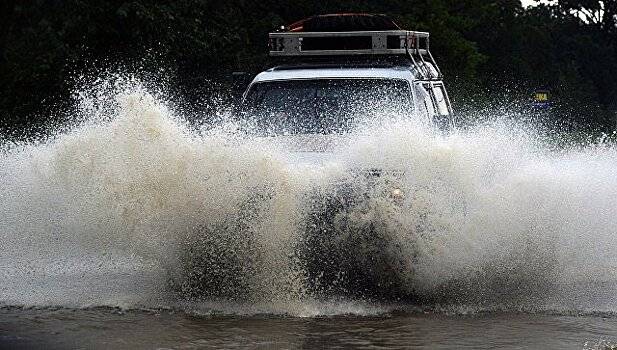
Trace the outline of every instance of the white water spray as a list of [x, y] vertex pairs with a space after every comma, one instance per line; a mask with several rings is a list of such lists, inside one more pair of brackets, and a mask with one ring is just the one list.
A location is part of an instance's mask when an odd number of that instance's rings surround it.
[[[91, 120], [42, 144], [23, 145], [4, 151], [0, 160], [0, 279], [0, 303], [33, 305], [150, 307], [174, 305], [178, 288], [192, 295], [183, 282], [186, 278], [217, 284], [220, 290], [205, 290], [214, 297], [237, 295], [253, 304], [279, 305], [267, 310], [300, 314], [319, 314], [314, 308], [352, 312], [359, 309], [341, 301], [324, 306], [307, 287], [306, 265], [299, 261], [297, 250], [305, 236], [311, 200], [332, 192], [342, 183], [351, 181], [355, 187], [367, 186], [354, 173], [368, 169], [396, 169], [397, 177], [384, 176], [369, 189], [374, 195], [344, 213], [344, 233], [330, 247], [352, 250], [355, 266], [364, 266], [403, 295], [413, 295], [417, 302], [475, 310], [485, 308], [520, 308], [616, 312], [617, 304], [612, 297], [617, 288], [617, 256], [617, 148], [604, 145], [554, 152], [522, 130], [492, 126], [449, 136], [438, 136], [411, 123], [365, 128], [347, 136], [328, 161], [314, 164], [291, 162], [292, 152], [269, 142], [234, 137], [220, 131], [199, 135], [184, 126], [164, 104], [139, 88], [117, 94], [97, 95], [115, 107], [89, 108]], [[382, 193], [394, 182], [405, 196], [396, 202]], [[356, 239], [353, 232], [369, 229], [371, 235]], [[207, 260], [193, 263], [194, 256], [208, 256]]]

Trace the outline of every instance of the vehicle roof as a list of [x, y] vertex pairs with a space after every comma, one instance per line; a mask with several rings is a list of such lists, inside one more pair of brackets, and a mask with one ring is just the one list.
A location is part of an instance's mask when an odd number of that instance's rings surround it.
[[413, 80], [415, 76], [410, 67], [369, 68], [355, 68], [346, 67], [342, 68], [310, 68], [278, 69], [274, 68], [263, 72], [259, 74], [254, 78], [253, 83], [281, 80], [308, 79], [346, 78], [381, 78], [398, 79]]

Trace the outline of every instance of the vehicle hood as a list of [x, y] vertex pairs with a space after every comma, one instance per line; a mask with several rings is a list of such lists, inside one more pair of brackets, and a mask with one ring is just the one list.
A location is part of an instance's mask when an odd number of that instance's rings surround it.
[[280, 155], [287, 161], [292, 164], [313, 165], [324, 165], [330, 163], [342, 163], [341, 152], [336, 152], [347, 144], [347, 140], [344, 136], [338, 135], [310, 135], [291, 135], [262, 138], [258, 142], [264, 142], [269, 144], [280, 151]]
[[345, 156], [344, 148], [349, 145], [350, 139], [342, 135], [291, 135], [285, 136], [267, 137], [259, 138], [258, 143], [270, 148], [278, 150], [277, 155], [284, 161], [293, 166], [308, 167], [312, 168], [319, 167], [332, 167], [346, 169], [350, 169], [374, 176], [380, 176], [385, 173], [396, 174], [400, 176], [404, 172], [400, 169], [384, 168], [378, 164], [372, 165], [363, 163], [362, 165], [354, 164], [352, 160]]

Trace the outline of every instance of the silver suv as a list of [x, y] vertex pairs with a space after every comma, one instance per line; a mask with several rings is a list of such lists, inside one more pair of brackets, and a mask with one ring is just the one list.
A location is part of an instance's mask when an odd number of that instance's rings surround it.
[[[328, 147], [314, 147], [316, 143], [321, 143], [353, 129], [367, 119], [380, 122], [380, 118], [410, 118], [440, 130], [453, 127], [452, 110], [439, 68], [429, 50], [429, 33], [403, 30], [384, 16], [363, 14], [317, 16], [293, 24], [278, 32], [270, 33], [270, 56], [280, 61], [277, 65], [257, 75], [243, 94], [243, 115], [253, 131], [289, 144], [290, 155], [298, 162], [318, 162], [330, 156]], [[360, 296], [401, 297], [396, 274], [386, 273], [378, 268], [394, 264], [383, 248], [389, 238], [367, 226], [360, 232], [354, 227], [346, 227], [346, 214], [363, 206], [370, 190], [382, 188], [373, 185], [381, 178], [385, 178], [386, 169], [359, 169], [359, 177], [368, 181], [355, 181], [351, 184], [339, 185], [323, 197], [316, 198], [311, 205], [311, 212], [302, 246], [298, 250], [310, 288], [318, 295], [332, 293], [356, 293]], [[386, 192], [390, 190], [392, 197], [400, 197], [403, 191], [388, 182]], [[358, 254], [357, 246], [374, 247], [370, 251]], [[340, 233], [354, 231], [352, 235]], [[368, 192], [363, 184], [369, 184]]]
[[281, 31], [270, 34], [270, 56], [281, 63], [257, 75], [243, 95], [243, 109], [258, 131], [269, 135], [328, 134], [348, 131], [361, 121], [374, 117], [391, 116], [413, 118], [440, 128], [452, 127], [453, 122], [451, 105], [438, 67], [429, 50], [429, 33], [403, 30], [383, 16], [363, 14], [317, 16], [295, 23]]

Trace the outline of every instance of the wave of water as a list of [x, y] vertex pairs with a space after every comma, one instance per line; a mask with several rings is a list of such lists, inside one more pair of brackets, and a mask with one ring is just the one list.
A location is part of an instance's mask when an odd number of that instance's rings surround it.
[[[321, 314], [380, 313], [395, 309], [427, 308], [450, 311], [515, 310], [574, 312], [616, 312], [617, 268], [617, 147], [602, 144], [556, 151], [522, 128], [487, 126], [442, 136], [415, 124], [403, 123], [366, 127], [345, 136], [327, 160], [316, 163], [291, 161], [295, 156], [288, 146], [231, 133], [228, 126], [202, 133], [190, 128], [165, 104], [142, 89], [134, 88], [82, 98], [83, 123], [46, 141], [5, 147], [0, 162], [0, 302], [7, 305], [65, 306], [178, 307], [198, 312]], [[354, 200], [342, 210], [330, 205], [344, 187], [352, 190]], [[376, 180], [362, 176], [369, 169], [393, 170]], [[404, 195], [392, 199], [392, 183]], [[315, 212], [334, 214], [325, 223]], [[370, 196], [358, 195], [358, 191], [370, 191]]]

